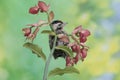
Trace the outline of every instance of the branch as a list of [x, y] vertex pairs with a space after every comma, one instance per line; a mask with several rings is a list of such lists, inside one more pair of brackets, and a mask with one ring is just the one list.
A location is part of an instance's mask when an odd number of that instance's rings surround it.
[[53, 47], [49, 55], [47, 62], [46, 62], [44, 71], [43, 80], [47, 80], [47, 77], [48, 69], [52, 56], [52, 55], [54, 52], [57, 39], [57, 36], [55, 36], [55, 38], [54, 42]]

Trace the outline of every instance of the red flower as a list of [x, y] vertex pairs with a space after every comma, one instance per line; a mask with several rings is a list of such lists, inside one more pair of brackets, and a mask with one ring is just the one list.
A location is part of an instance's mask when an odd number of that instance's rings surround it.
[[75, 56], [75, 62], [76, 64], [79, 60], [80, 58], [83, 62], [85, 57], [86, 59], [88, 49], [84, 47], [83, 48], [79, 50], [81, 51], [76, 53], [78, 54]]
[[73, 44], [71, 47], [72, 51], [75, 52], [79, 52], [80, 50], [80, 46], [78, 44], [74, 43]]
[[80, 51], [80, 46], [76, 43], [71, 43], [67, 46], [71, 47], [72, 51], [76, 53], [76, 56], [72, 59], [69, 61], [68, 59], [69, 63], [70, 64], [71, 64], [70, 61], [74, 62], [75, 64], [79, 61], [81, 54], [80, 56], [81, 49]]
[[38, 1], [38, 6], [41, 12], [47, 12], [49, 9], [49, 5], [46, 4], [46, 3], [42, 1]]
[[78, 52], [74, 58], [75, 60], [75, 64], [80, 60], [81, 56], [80, 52], [79, 53]]
[[66, 66], [73, 66], [75, 62], [74, 59], [68, 56], [66, 58]]
[[70, 61], [71, 61], [70, 57], [67, 56], [66, 59], [66, 66], [71, 66]]
[[[88, 47], [84, 45], [80, 45], [82, 46], [80, 47], [81, 46], [76, 43], [71, 43], [67, 46], [71, 47], [72, 51], [76, 53], [76, 56], [74, 58], [70, 59], [71, 58], [66, 58], [66, 62], [67, 60], [66, 64], [71, 65], [73, 65], [74, 62], [75, 64], [80, 60], [82, 60], [83, 61], [85, 57], [86, 59], [88, 48]], [[81, 49], [81, 47], [82, 47], [82, 48]]]
[[77, 27], [73, 30], [72, 34], [76, 34], [80, 32], [82, 30], [82, 26], [81, 25]]
[[81, 43], [83, 43], [87, 41], [87, 39], [84, 35], [83, 37], [80, 37], [79, 39]]
[[82, 59], [86, 58], [88, 49], [84, 47], [81, 49], [82, 58], [84, 58]]
[[75, 52], [77, 51], [77, 46], [71, 46], [72, 51]]
[[45, 2], [41, 1], [38, 1], [38, 6], [31, 7], [29, 10], [29, 13], [32, 14], [37, 14], [39, 11], [40, 9], [40, 12], [47, 12], [49, 9], [49, 4], [48, 6]]
[[83, 29], [81, 25], [79, 26], [73, 30], [72, 34], [74, 34], [78, 37], [79, 37], [80, 42], [83, 43], [87, 41], [87, 37], [90, 35], [90, 31], [86, 29]]
[[90, 35], [90, 31], [86, 29], [83, 29], [83, 31], [82, 29], [80, 33], [84, 35], [82, 36], [88, 37]]
[[33, 41], [36, 37], [39, 30], [39, 27], [35, 27], [37, 28], [32, 32], [34, 33], [31, 33], [28, 37], [27, 35], [27, 39], [31, 39]]
[[79, 39], [81, 43], [83, 43], [87, 41], [87, 37], [91, 34], [90, 33], [88, 30], [84, 29], [83, 30], [82, 29], [80, 33], [79, 31]]
[[31, 28], [23, 28], [22, 30], [24, 34], [24, 36], [29, 36], [31, 33]]
[[33, 6], [35, 7], [31, 7], [29, 10], [29, 13], [32, 14], [37, 14], [39, 11], [39, 7], [37, 6]]
[[26, 39], [31, 39], [33, 41], [37, 35], [38, 31], [39, 31], [39, 27], [36, 27], [36, 28], [33, 32], [32, 34], [31, 31], [32, 33], [31, 28], [33, 27], [28, 27], [30, 28], [23, 28], [22, 30], [24, 33], [24, 37], [25, 35]]

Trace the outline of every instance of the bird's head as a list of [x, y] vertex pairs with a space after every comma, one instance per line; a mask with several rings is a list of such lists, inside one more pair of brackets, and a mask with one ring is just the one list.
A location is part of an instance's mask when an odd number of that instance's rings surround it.
[[54, 31], [60, 30], [64, 29], [62, 28], [68, 23], [65, 23], [59, 20], [56, 20], [54, 21], [50, 24]]

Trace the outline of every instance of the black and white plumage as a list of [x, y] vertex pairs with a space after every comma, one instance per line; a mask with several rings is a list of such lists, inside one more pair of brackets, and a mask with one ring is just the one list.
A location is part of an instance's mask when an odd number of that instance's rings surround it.
[[[50, 24], [53, 29], [57, 35], [62, 34], [67, 36], [67, 34], [64, 30], [63, 32], [63, 28], [66, 24], [67, 23], [63, 23], [63, 22], [59, 20], [56, 20], [54, 21]], [[65, 52], [61, 50], [55, 49], [54, 53], [53, 54], [54, 58], [57, 59], [58, 57], [62, 57], [65, 58], [66, 56]], [[51, 35], [49, 35], [49, 41], [50, 49], [54, 48], [53, 47], [54, 39], [55, 37]], [[57, 38], [56, 46], [64, 46], [62, 45], [67, 46], [68, 42], [64, 42], [59, 40], [61, 39]]]

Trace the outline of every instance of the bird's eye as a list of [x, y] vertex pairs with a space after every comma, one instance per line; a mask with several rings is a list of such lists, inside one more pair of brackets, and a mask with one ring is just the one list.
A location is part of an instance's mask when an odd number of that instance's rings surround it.
[[58, 24], [58, 26], [61, 26], [61, 24]]

